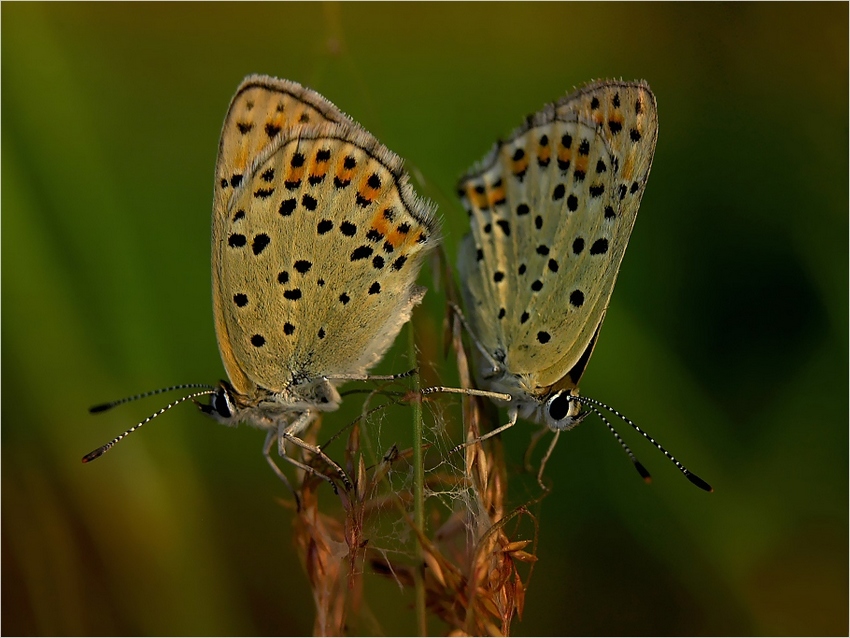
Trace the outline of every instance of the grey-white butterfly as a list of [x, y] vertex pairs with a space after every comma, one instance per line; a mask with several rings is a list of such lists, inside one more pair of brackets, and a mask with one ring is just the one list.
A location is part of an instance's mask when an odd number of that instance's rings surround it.
[[590, 413], [581, 409], [584, 404], [601, 417], [620, 442], [645, 479], [650, 477], [598, 408], [606, 408], [640, 431], [696, 485], [710, 492], [710, 485], [689, 471], [632, 422], [604, 404], [578, 394], [578, 386], [598, 337], [649, 175], [658, 133], [656, 101], [645, 82], [600, 81], [588, 85], [534, 114], [459, 181], [458, 193], [469, 215], [471, 230], [461, 244], [458, 263], [469, 329], [478, 350], [477, 380], [480, 388], [511, 396], [509, 401], [496, 400], [508, 408], [509, 422], [486, 436], [503, 431], [521, 417], [546, 426], [557, 433], [544, 460], [548, 459], [560, 432], [576, 426]]

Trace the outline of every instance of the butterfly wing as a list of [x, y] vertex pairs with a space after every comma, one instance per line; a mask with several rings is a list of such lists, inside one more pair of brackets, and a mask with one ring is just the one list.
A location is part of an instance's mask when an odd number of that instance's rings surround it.
[[346, 123], [355, 126], [354, 122], [333, 104], [318, 93], [291, 81], [258, 75], [253, 75], [246, 78], [240, 85], [231, 101], [221, 134], [216, 169], [216, 199], [228, 199], [234, 190], [242, 181], [249, 166], [282, 130], [296, 126], [316, 126], [328, 122]]
[[294, 82], [265, 76], [254, 75], [246, 78], [240, 85], [231, 101], [222, 129], [215, 172], [216, 180], [214, 195], [212, 232], [212, 255], [213, 305], [217, 338], [222, 359], [232, 384], [237, 390], [245, 394], [253, 393], [253, 385], [240, 366], [231, 347], [232, 342], [225, 319], [220, 274], [222, 270], [220, 246], [225, 241], [228, 218], [228, 205], [236, 190], [241, 186], [252, 163], [275, 142], [281, 132], [294, 126], [317, 126], [331, 121], [355, 126], [352, 120], [321, 95]]
[[349, 124], [327, 124], [287, 129], [249, 166], [243, 183], [237, 187], [227, 207], [227, 218], [218, 221], [221, 239], [213, 244], [222, 322], [237, 375], [262, 388], [277, 391], [323, 376], [361, 375], [383, 355], [425, 292], [414, 283], [424, 257], [439, 241], [439, 227], [431, 206], [415, 195], [402, 168], [402, 161], [363, 129]]
[[586, 362], [608, 305], [649, 174], [657, 136], [657, 111], [654, 97], [645, 83], [605, 81], [591, 84], [536, 113], [505, 142], [498, 143], [489, 156], [460, 182], [459, 193], [471, 219], [471, 233], [463, 246], [459, 264], [472, 326], [485, 348], [501, 361], [512, 375], [520, 375], [534, 394], [545, 394], [554, 386], [575, 386]]

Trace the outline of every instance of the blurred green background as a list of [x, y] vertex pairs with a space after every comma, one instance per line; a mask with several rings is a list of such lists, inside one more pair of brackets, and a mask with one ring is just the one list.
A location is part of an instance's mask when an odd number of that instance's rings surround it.
[[[645, 487], [602, 425], [590, 421], [563, 437], [547, 469], [556, 489], [539, 510], [542, 545], [518, 635], [848, 634], [848, 4], [74, 4], [2, 3], [2, 600], [3, 634], [303, 634], [312, 631], [312, 599], [291, 541], [291, 515], [275, 501], [286, 493], [260, 457], [263, 433], [248, 428], [226, 429], [182, 405], [91, 466], [80, 465], [80, 457], [164, 404], [156, 398], [94, 417], [89, 405], [176, 382], [213, 382], [224, 375], [215, 343], [209, 291], [209, 232], [213, 169], [220, 126], [233, 91], [245, 74], [266, 73], [299, 81], [325, 94], [420, 172], [445, 221], [445, 247], [452, 260], [467, 219], [452, 195], [456, 178], [527, 114], [594, 77], [646, 78], [658, 98], [660, 133], [653, 171], [604, 329], [581, 390], [626, 412], [715, 487], [715, 494], [702, 494], [633, 432], [623, 432], [656, 481]], [[414, 632], [408, 597], [388, 584], [379, 611], [388, 633]], [[523, 425], [506, 434], [507, 445], [521, 457], [531, 429]], [[420, 318], [440, 317], [442, 294], [432, 290]], [[404, 370], [403, 348], [395, 349], [379, 369]]]

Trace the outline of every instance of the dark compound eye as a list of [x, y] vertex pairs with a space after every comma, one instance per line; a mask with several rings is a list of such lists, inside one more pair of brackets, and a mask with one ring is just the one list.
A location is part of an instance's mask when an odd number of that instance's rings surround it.
[[230, 404], [225, 389], [220, 389], [212, 396], [212, 404], [213, 408], [221, 417], [228, 418], [232, 417], [232, 412], [230, 408]]
[[554, 421], [559, 421], [567, 417], [570, 411], [570, 407], [571, 401], [567, 393], [563, 392], [551, 399], [548, 406], [549, 415]]

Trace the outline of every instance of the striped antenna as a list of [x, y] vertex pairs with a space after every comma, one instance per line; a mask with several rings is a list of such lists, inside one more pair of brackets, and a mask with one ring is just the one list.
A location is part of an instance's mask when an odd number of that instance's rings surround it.
[[598, 408], [591, 404], [590, 408], [605, 424], [627, 454], [638, 472], [646, 483], [650, 483], [652, 479], [650, 474], [646, 468], [640, 463], [634, 454], [626, 443], [610, 422]]
[[207, 384], [180, 384], [135, 395], [121, 399], [93, 406], [89, 410], [90, 413], [98, 413], [106, 411], [116, 406], [163, 393], [181, 389], [195, 388], [214, 389], [214, 386]]
[[[570, 399], [602, 408], [612, 413], [628, 424], [650, 442], [670, 460], [689, 481], [701, 489], [708, 492], [713, 492], [713, 488], [705, 481], [689, 470], [671, 454], [657, 441], [635, 423], [625, 416], [606, 404], [584, 396], [570, 395]], [[642, 466], [633, 458], [639, 472], [647, 479], [648, 473], [644, 476], [645, 469], [641, 472]], [[618, 434], [614, 433], [627, 451], [630, 452], [620, 438]], [[602, 417], [613, 433], [613, 428], [604, 417]], [[598, 410], [594, 409], [595, 412], [601, 416]]]
[[82, 463], [88, 463], [100, 457], [116, 444], [127, 436], [146, 424], [182, 402], [202, 396], [214, 394], [216, 390], [213, 386], [194, 384], [179, 386], [174, 386], [171, 388], [149, 392], [144, 394], [114, 402], [96, 406], [89, 411], [94, 412], [99, 412], [107, 410], [116, 405], [147, 396], [149, 396], [173, 389], [191, 387], [203, 387], [207, 389], [189, 394], [170, 403], [134, 426], [118, 436], [106, 444], [87, 454], [82, 459]]

